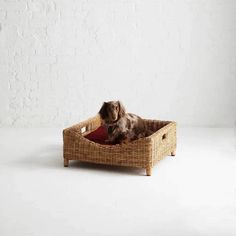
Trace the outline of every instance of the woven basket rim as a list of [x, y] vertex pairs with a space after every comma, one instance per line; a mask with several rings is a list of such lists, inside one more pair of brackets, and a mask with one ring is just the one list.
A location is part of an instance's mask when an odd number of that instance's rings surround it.
[[[166, 124], [162, 127], [152, 134], [146, 137], [135, 140], [128, 143], [111, 145], [101, 144], [95, 142], [88, 139], [83, 136], [87, 135], [85, 133], [75, 132], [78, 138], [83, 141], [89, 143], [93, 146], [104, 149], [120, 149], [118, 148], [124, 149], [134, 146], [134, 145], [147, 144], [151, 142], [153, 137], [160, 135], [165, 131], [165, 129], [174, 124], [176, 125], [176, 122], [174, 121], [167, 121], [151, 119], [144, 119], [144, 121], [159, 122], [164, 122], [168, 123]], [[74, 125], [78, 125], [82, 123], [86, 123], [86, 121], [83, 121], [76, 124]], [[70, 126], [69, 128], [63, 129], [66, 130], [67, 130], [71, 128]], [[95, 129], [90, 131], [89, 133], [97, 129], [97, 128]], [[91, 119], [94, 118], [93, 116]]]

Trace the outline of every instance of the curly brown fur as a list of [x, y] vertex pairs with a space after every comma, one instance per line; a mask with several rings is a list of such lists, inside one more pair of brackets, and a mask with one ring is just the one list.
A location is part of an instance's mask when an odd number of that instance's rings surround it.
[[146, 125], [142, 118], [136, 115], [130, 113], [126, 113], [125, 109], [121, 102], [119, 101], [110, 101], [108, 102], [104, 102], [99, 112], [101, 118], [103, 122], [103, 125], [107, 128], [108, 134], [108, 138], [107, 143], [126, 143], [140, 138], [145, 137], [151, 134], [151, 131], [147, 129]]

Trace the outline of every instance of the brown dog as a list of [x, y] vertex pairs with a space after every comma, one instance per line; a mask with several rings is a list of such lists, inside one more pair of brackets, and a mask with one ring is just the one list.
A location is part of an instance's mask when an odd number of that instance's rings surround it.
[[139, 138], [145, 137], [151, 134], [152, 132], [151, 131], [147, 129], [146, 125], [142, 118], [136, 115], [130, 113], [126, 113], [125, 110], [124, 106], [122, 105], [120, 101], [110, 101], [108, 102], [104, 102], [99, 112], [101, 118], [103, 122], [103, 125], [107, 128], [108, 134], [108, 140], [105, 141], [108, 143], [114, 144], [119, 143], [126, 143], [130, 141], [135, 140]]

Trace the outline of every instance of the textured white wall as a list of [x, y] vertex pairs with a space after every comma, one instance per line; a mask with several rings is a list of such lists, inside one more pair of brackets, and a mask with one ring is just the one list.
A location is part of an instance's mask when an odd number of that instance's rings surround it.
[[129, 111], [145, 117], [176, 120], [183, 125], [234, 126], [236, 121], [236, 1], [232, 0], [213, 1], [207, 0], [202, 1], [196, 0], [158, 0], [97, 0], [91, 1], [73, 0], [24, 0], [20, 1], [12, 0], [0, 0], [0, 126], [66, 126], [95, 114], [104, 100], [121, 99]]

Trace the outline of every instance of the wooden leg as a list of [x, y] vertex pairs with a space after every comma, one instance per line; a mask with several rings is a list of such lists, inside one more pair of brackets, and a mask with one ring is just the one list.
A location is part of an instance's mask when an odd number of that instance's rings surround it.
[[171, 156], [175, 156], [176, 154], [176, 150], [175, 150], [171, 152]]
[[64, 167], [68, 167], [69, 163], [69, 160], [66, 158], [64, 158]]
[[146, 168], [146, 172], [147, 176], [151, 176], [152, 172], [152, 168], [150, 166]]

